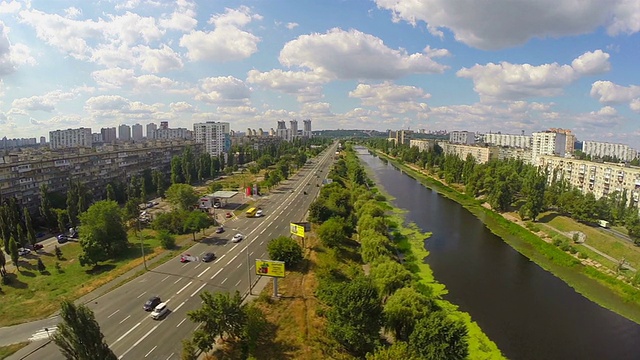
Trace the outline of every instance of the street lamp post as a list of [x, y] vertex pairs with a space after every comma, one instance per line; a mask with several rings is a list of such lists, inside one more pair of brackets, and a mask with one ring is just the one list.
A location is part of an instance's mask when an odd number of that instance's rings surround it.
[[246, 250], [247, 266], [247, 270], [249, 285], [249, 295], [252, 295], [252, 291], [251, 274], [251, 269], [249, 255], [248, 246], [247, 244]]
[[140, 235], [141, 228], [140, 227], [140, 219], [138, 216], [137, 223], [138, 231], [137, 235], [140, 241], [141, 250], [143, 261], [144, 267], [146, 271], [148, 271], [148, 267], [147, 267], [145, 255], [144, 250], [144, 245], [142, 239], [142, 238]]

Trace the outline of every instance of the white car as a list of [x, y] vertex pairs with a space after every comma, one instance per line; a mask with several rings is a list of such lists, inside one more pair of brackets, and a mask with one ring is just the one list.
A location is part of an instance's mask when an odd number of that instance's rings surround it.
[[233, 236], [232, 241], [232, 242], [237, 243], [241, 241], [242, 239], [243, 241], [244, 236], [242, 234], [238, 233], [237, 234]]
[[18, 252], [19, 256], [23, 256], [27, 255], [31, 253], [31, 250], [25, 248], [21, 248], [17, 250], [19, 251]]
[[155, 320], [157, 320], [164, 316], [168, 311], [167, 304], [163, 302], [163, 303], [158, 304], [154, 309], [151, 314], [151, 317]]
[[258, 210], [255, 215], [255, 217], [261, 217], [263, 216], [263, 212], [262, 210]]

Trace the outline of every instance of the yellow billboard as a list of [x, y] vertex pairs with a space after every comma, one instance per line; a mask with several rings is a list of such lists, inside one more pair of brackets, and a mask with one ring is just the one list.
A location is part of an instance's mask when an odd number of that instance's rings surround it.
[[267, 260], [256, 259], [255, 270], [256, 268], [256, 275], [275, 277], [279, 277], [281, 278], [285, 277], [285, 263], [281, 261]]
[[294, 235], [296, 235], [300, 237], [304, 237], [305, 235], [305, 229], [304, 225], [294, 224], [296, 223], [290, 223], [290, 233]]

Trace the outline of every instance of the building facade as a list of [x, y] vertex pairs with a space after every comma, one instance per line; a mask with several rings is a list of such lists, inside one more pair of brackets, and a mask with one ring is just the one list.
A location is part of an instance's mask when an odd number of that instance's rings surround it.
[[490, 133], [482, 135], [483, 142], [487, 144], [498, 146], [517, 147], [515, 148], [531, 149], [533, 141], [533, 136], [523, 135], [504, 134], [498, 133]]
[[426, 151], [432, 151], [436, 143], [435, 140], [431, 140], [423, 139], [425, 140], [415, 139], [411, 139], [409, 142], [410, 147], [417, 147], [421, 152]]
[[466, 144], [468, 145], [475, 144], [475, 133], [467, 131], [452, 131], [449, 135], [449, 142], [455, 144]]
[[130, 141], [131, 139], [131, 128], [130, 126], [125, 124], [121, 124], [118, 128], [118, 139], [121, 141]]
[[115, 126], [110, 128], [103, 128], [101, 129], [102, 141], [105, 143], [112, 143], [116, 142], [117, 138], [116, 134], [116, 130]]
[[143, 139], [143, 126], [137, 123], [132, 126], [132, 139], [135, 141], [139, 141]]
[[303, 129], [302, 136], [306, 138], [311, 138], [312, 136], [312, 126], [310, 118], [305, 120], [303, 120]]
[[212, 122], [195, 123], [193, 133], [196, 142], [204, 144], [204, 151], [212, 156], [219, 156], [222, 154], [226, 154], [229, 150], [231, 145], [230, 132], [230, 124], [225, 122]]
[[622, 161], [630, 161], [636, 158], [638, 154], [638, 152], [626, 144], [611, 143], [592, 141], [585, 141], [583, 143], [583, 147], [582, 151], [587, 155], [594, 157], [602, 158], [606, 156], [614, 157]]
[[576, 134], [573, 134], [571, 130], [567, 129], [557, 128], [550, 128], [549, 131], [567, 135], [566, 136], [566, 140], [565, 153], [569, 154], [573, 154], [574, 150], [575, 150], [574, 145], [577, 139], [575, 135]]
[[558, 133], [549, 131], [537, 132], [533, 133], [532, 154], [532, 162], [537, 163], [538, 156], [545, 155], [551, 155], [564, 156], [566, 147], [566, 135], [562, 133]]
[[193, 132], [185, 128], [160, 128], [155, 131], [155, 138], [158, 139], [186, 139], [184, 140], [192, 139], [193, 135]]
[[155, 139], [156, 137], [155, 133], [157, 129], [157, 125], [154, 123], [150, 123], [146, 125], [146, 138], [149, 140]]
[[493, 146], [480, 146], [457, 144], [447, 143], [443, 143], [442, 145], [444, 153], [448, 155], [457, 155], [460, 159], [465, 160], [469, 154], [475, 158], [476, 162], [482, 164], [490, 161], [499, 158], [499, 147]]
[[51, 149], [57, 149], [73, 147], [92, 147], [93, 138], [90, 128], [80, 127], [82, 128], [73, 129], [50, 131], [49, 136]]

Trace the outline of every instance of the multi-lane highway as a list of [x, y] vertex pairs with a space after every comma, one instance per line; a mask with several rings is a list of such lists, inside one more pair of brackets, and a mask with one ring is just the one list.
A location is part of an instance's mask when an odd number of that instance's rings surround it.
[[[289, 236], [289, 223], [301, 221], [320, 188], [316, 186], [325, 178], [332, 162], [337, 144], [334, 144], [270, 194], [261, 198], [257, 204], [265, 211], [262, 218], [247, 218], [242, 215], [224, 224], [226, 231], [196, 244], [184, 252], [198, 257], [207, 252], [214, 252], [217, 257], [213, 262], [205, 263], [200, 261], [181, 263], [178, 256], [88, 304], [95, 314], [107, 342], [119, 359], [179, 359], [182, 339], [190, 336], [197, 326], [187, 318], [186, 313], [201, 306], [201, 301], [198, 294], [204, 291], [239, 291], [246, 294], [250, 282], [255, 283], [256, 277], [254, 268], [255, 259], [268, 258], [266, 247], [269, 240], [282, 235]], [[170, 311], [162, 320], [152, 320], [148, 312], [143, 311], [142, 306], [147, 299], [155, 294], [168, 304]], [[62, 359], [62, 355], [54, 344], [50, 343], [26, 358], [39, 360]], [[245, 237], [240, 243], [233, 243], [229, 240], [237, 233], [242, 233]]]

